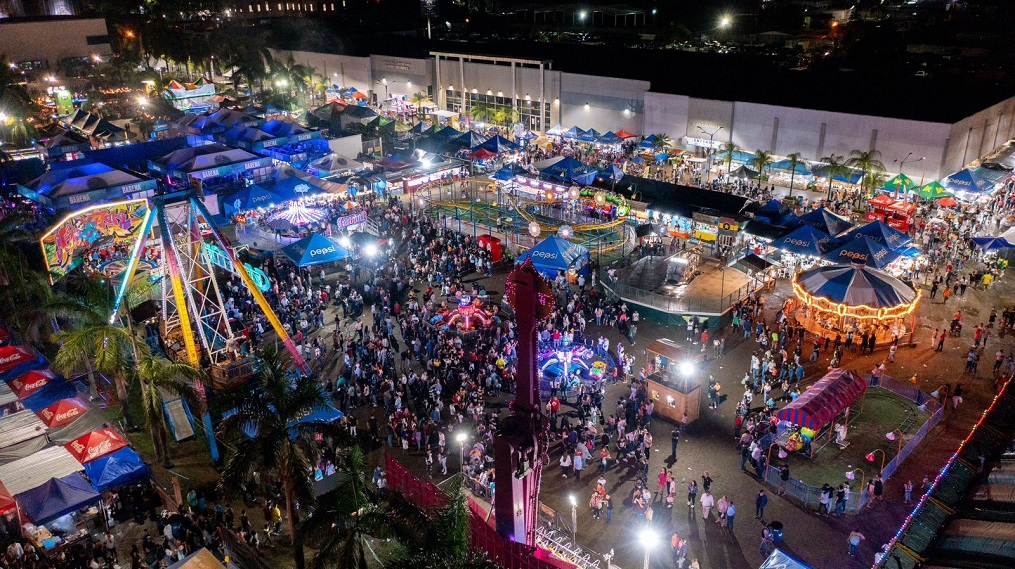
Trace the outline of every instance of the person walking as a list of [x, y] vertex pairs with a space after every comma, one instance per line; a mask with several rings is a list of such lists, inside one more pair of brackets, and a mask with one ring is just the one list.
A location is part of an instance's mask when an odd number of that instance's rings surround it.
[[780, 482], [778, 495], [781, 496], [785, 495], [788, 482], [790, 476], [790, 472], [788, 464], [784, 464], [780, 469]]
[[706, 491], [702, 493], [700, 500], [702, 511], [702, 516], [703, 520], [708, 520], [710, 511], [714, 504], [714, 498], [710, 492]]
[[764, 518], [764, 510], [768, 502], [768, 498], [764, 490], [762, 488], [756, 496], [756, 519], [763, 520]]
[[607, 494], [604, 499], [605, 504], [606, 520], [606, 525], [611, 525], [612, 521], [613, 511], [614, 507], [612, 497], [611, 495]]
[[687, 504], [693, 511], [695, 502], [697, 498], [698, 490], [698, 485], [696, 480], [692, 480], [688, 485]]
[[730, 500], [726, 513], [726, 528], [731, 532], [733, 531], [734, 521], [736, 510], [734, 503]]
[[904, 494], [904, 504], [910, 504], [912, 499], [912, 494], [914, 487], [912, 480], [908, 480], [903, 486]]
[[571, 456], [569, 452], [565, 451], [561, 458], [559, 463], [561, 467], [562, 471], [562, 478], [568, 478], [569, 471], [572, 465]]
[[581, 472], [584, 467], [584, 457], [580, 451], [576, 451], [573, 459], [572, 459], [575, 476], [575, 480], [580, 482], [580, 478]]
[[724, 522], [727, 514], [729, 503], [726, 496], [722, 496], [716, 504], [716, 523], [721, 526]]
[[671, 453], [670, 457], [676, 460], [680, 433], [679, 428], [674, 428], [671, 432]]
[[[848, 536], [848, 545], [849, 547], [848, 552], [850, 556], [856, 556], [861, 542], [866, 538], [858, 529], [854, 529]], [[949, 291], [947, 288], [945, 292]]]

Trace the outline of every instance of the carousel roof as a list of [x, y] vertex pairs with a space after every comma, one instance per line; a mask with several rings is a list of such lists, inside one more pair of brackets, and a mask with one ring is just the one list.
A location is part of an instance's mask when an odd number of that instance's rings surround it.
[[806, 301], [813, 299], [823, 299], [834, 304], [855, 307], [863, 306], [874, 309], [890, 309], [914, 304], [920, 294], [902, 281], [883, 271], [855, 264], [818, 267], [800, 273], [796, 278], [794, 284], [794, 291]]

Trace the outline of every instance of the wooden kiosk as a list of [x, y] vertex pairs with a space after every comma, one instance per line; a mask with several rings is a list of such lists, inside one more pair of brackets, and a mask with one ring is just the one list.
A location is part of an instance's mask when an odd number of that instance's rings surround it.
[[652, 342], [645, 348], [645, 354], [649, 364], [648, 387], [649, 395], [655, 403], [655, 415], [680, 424], [684, 412], [688, 413], [688, 423], [694, 422], [699, 416], [701, 395], [701, 378], [700, 363], [705, 359], [702, 352], [682, 347], [672, 340], [664, 338]]

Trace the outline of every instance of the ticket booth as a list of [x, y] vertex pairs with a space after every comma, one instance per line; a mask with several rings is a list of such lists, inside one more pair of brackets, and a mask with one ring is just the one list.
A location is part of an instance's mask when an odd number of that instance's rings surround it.
[[492, 262], [499, 262], [502, 257], [502, 240], [489, 234], [486, 234], [478, 236], [477, 241], [480, 247], [490, 253]]
[[699, 416], [701, 399], [701, 388], [702, 378], [701, 365], [704, 359], [703, 353], [698, 350], [690, 350], [680, 346], [674, 341], [664, 338], [652, 342], [645, 348], [645, 354], [649, 363], [648, 394], [655, 403], [654, 410], [655, 414], [676, 423], [680, 422], [684, 413], [688, 414], [688, 423], [695, 421]]

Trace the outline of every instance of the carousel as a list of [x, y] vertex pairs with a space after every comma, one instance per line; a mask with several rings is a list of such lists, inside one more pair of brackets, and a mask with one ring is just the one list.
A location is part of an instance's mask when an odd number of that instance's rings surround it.
[[497, 307], [484, 295], [479, 295], [474, 298], [472, 296], [463, 294], [456, 299], [457, 305], [453, 310], [446, 302], [442, 303], [442, 307], [431, 320], [432, 325], [439, 326], [446, 330], [451, 329], [465, 333], [488, 327], [496, 321]]
[[849, 265], [836, 265], [813, 268], [795, 275], [792, 286], [797, 299], [787, 301], [786, 314], [792, 314], [798, 323], [811, 333], [823, 337], [833, 338], [837, 335], [844, 337], [848, 333], [869, 335], [874, 334], [876, 344], [886, 344], [912, 333], [915, 326], [913, 312], [921, 299], [921, 292], [884, 271], [857, 263]]

